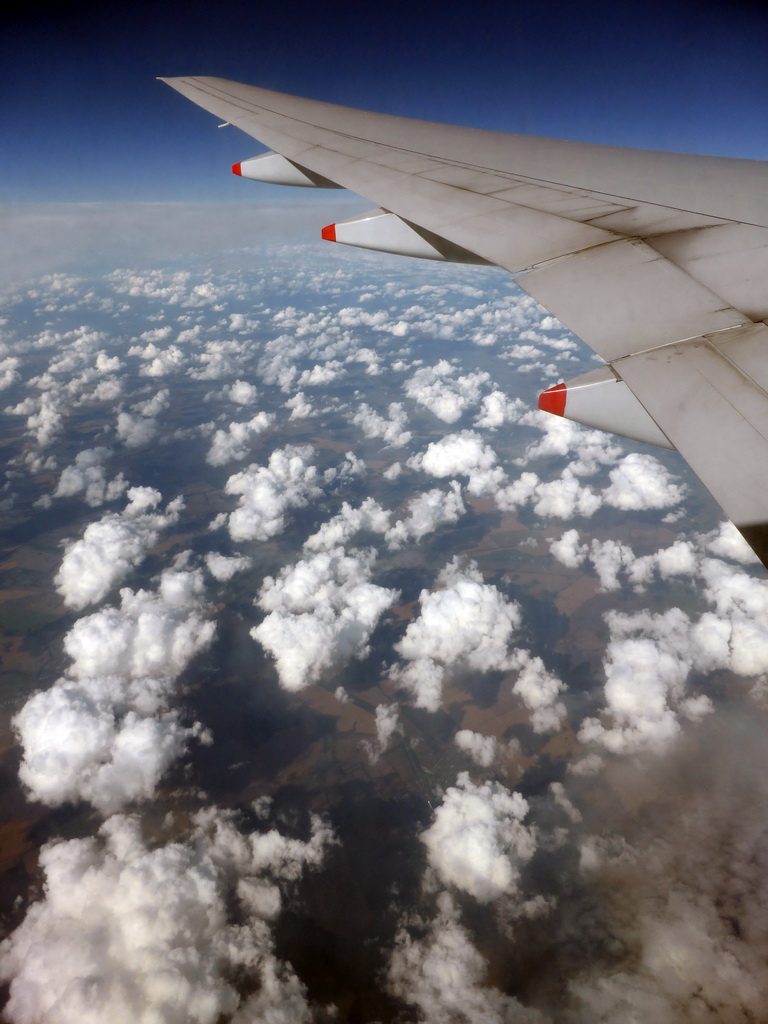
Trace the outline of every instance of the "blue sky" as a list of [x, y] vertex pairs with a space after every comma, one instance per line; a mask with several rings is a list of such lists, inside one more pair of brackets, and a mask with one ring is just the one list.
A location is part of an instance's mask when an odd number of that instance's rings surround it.
[[0, 41], [0, 78], [3, 95], [3, 165], [0, 202], [144, 200], [251, 200], [263, 195], [261, 187], [231, 177], [228, 165], [259, 150], [235, 129], [216, 131], [215, 121], [154, 80], [157, 75], [212, 74], [321, 99], [410, 116], [497, 129], [617, 144], [768, 159], [768, 65], [764, 57], [768, 12], [763, 4], [621, 0], [603, 7], [544, 2], [527, 6], [493, 0], [477, 5], [396, 1], [371, 7], [358, 3], [258, 3], [236, 0], [174, 4], [118, 2], [110, 5], [85, 1], [36, 7], [4, 17]]

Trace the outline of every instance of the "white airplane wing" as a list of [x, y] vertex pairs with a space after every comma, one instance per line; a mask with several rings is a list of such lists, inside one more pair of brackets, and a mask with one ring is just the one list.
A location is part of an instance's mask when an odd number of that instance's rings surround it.
[[291, 96], [217, 78], [195, 77], [161, 79], [193, 102], [259, 140], [278, 155], [242, 164], [242, 173], [262, 180], [347, 188], [379, 205], [371, 215], [326, 229], [325, 237], [390, 251], [499, 265], [518, 275], [516, 282], [607, 361], [607, 367], [545, 392], [540, 406], [573, 419], [678, 449], [764, 562], [768, 566], [768, 269], [768, 162], [655, 152], [484, 131], [378, 114]]

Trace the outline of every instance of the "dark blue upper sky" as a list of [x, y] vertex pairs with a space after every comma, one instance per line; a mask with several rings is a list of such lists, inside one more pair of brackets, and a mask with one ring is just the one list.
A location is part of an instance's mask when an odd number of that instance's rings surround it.
[[321, 99], [410, 116], [526, 133], [627, 145], [768, 159], [768, 60], [768, 8], [762, 3], [617, 0], [610, 4], [484, 2], [444, 4], [397, 0], [386, 3], [226, 0], [172, 4], [85, 1], [32, 6], [4, 17], [0, 37], [0, 78], [3, 95], [3, 166], [0, 201], [204, 200], [257, 198], [263, 188], [230, 176], [229, 164], [260, 150], [235, 129], [216, 130], [216, 121], [155, 80], [155, 75], [216, 75]]

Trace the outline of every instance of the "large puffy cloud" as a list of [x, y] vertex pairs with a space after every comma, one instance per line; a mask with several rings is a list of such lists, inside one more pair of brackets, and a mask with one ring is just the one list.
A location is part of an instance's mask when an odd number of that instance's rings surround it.
[[[558, 478], [542, 481], [535, 472], [528, 471], [512, 482], [498, 462], [496, 453], [476, 431], [467, 430], [445, 436], [408, 460], [408, 467], [437, 477], [468, 476], [467, 490], [475, 496], [491, 495], [500, 509], [510, 511], [530, 502], [536, 514], [546, 518], [568, 519], [578, 515], [589, 517], [605, 502], [623, 507], [646, 508], [675, 503], [683, 495], [660, 464], [648, 455], [639, 465], [630, 455], [613, 471], [617, 476], [603, 493], [597, 493], [578, 478], [595, 472], [601, 463], [614, 462], [621, 450], [606, 443], [602, 432], [577, 430], [574, 423], [565, 428], [549, 429], [543, 440], [530, 447], [519, 463], [524, 464], [544, 455], [564, 455], [576, 449], [577, 456]], [[624, 507], [620, 501], [635, 502]], [[535, 414], [531, 413], [522, 418], [526, 421]], [[561, 418], [546, 417], [559, 423]]]
[[397, 549], [410, 542], [420, 540], [443, 525], [456, 522], [466, 511], [461, 495], [459, 485], [455, 480], [450, 482], [448, 491], [434, 489], [414, 496], [407, 504], [408, 517], [398, 520], [386, 533], [386, 539], [390, 549]]
[[[578, 460], [565, 468], [559, 478], [542, 482], [535, 472], [525, 472], [515, 481], [497, 490], [495, 500], [500, 508], [510, 510], [530, 502], [536, 514], [546, 518], [570, 519], [577, 515], [590, 517], [604, 504], [625, 510], [644, 510], [665, 508], [680, 503], [686, 490], [674, 481], [664, 466], [651, 456], [630, 453], [609, 474], [611, 483], [599, 493], [580, 482], [578, 472], [584, 472], [584, 460]], [[591, 456], [593, 465], [589, 472], [597, 468], [597, 461]]]
[[578, 476], [593, 475], [601, 465], [615, 463], [623, 453], [615, 436], [598, 430], [591, 430], [563, 417], [553, 416], [538, 410], [532, 410], [521, 417], [521, 422], [542, 431], [544, 436], [528, 446], [524, 454], [516, 462], [523, 467], [538, 458], [553, 457], [571, 457], [569, 469]]
[[419, 1018], [427, 1024], [529, 1024], [546, 1024], [545, 1018], [536, 1011], [527, 1009], [517, 1000], [486, 984], [487, 964], [472, 942], [470, 933], [460, 924], [458, 910], [448, 893], [441, 893], [437, 900], [437, 914], [427, 928], [422, 920], [416, 921], [415, 935], [405, 926], [400, 927], [388, 969], [388, 983], [393, 995], [418, 1008]]
[[470, 757], [475, 764], [482, 768], [491, 768], [495, 763], [519, 757], [521, 750], [519, 740], [513, 739], [506, 743], [502, 743], [495, 736], [490, 736], [467, 729], [461, 729], [454, 735], [454, 743], [459, 749]]
[[44, 391], [36, 397], [30, 396], [15, 406], [5, 409], [6, 413], [14, 415], [27, 415], [26, 429], [35, 439], [40, 448], [47, 447], [54, 441], [61, 431], [68, 408], [65, 397], [56, 389]]
[[[612, 637], [606, 652], [605, 674], [606, 721], [590, 718], [581, 725], [580, 738], [585, 742], [599, 743], [614, 752], [623, 753], [646, 749], [663, 750], [680, 733], [680, 717], [696, 721], [713, 710], [709, 697], [688, 695], [686, 683], [691, 672], [726, 668], [749, 675], [757, 675], [768, 668], [765, 628], [738, 614], [722, 617], [707, 612], [696, 622], [679, 609], [674, 608], [658, 615], [643, 612], [627, 615], [612, 612], [606, 616]], [[741, 639], [753, 642], [752, 649], [738, 645]]]
[[[581, 726], [580, 739], [602, 745], [615, 753], [665, 749], [681, 732], [681, 719], [699, 720], [713, 709], [709, 697], [688, 693], [687, 684], [692, 672], [706, 673], [722, 669], [753, 679], [753, 694], [761, 701], [768, 665], [768, 582], [748, 575], [742, 568], [711, 557], [690, 542], [683, 541], [636, 559], [631, 549], [613, 542], [593, 542], [589, 550], [605, 588], [615, 588], [620, 568], [640, 588], [654, 571], [664, 578], [681, 575], [695, 580], [694, 588], [711, 608], [696, 617], [674, 607], [656, 615], [647, 610], [624, 615], [615, 611], [605, 614], [610, 633], [605, 662], [605, 709], [602, 719], [588, 718]], [[553, 552], [568, 560], [588, 557], [586, 546], [578, 546], [578, 535], [570, 531], [552, 545]], [[712, 535], [701, 537], [705, 549], [712, 544]], [[600, 563], [610, 545], [610, 565]]]
[[[599, 743], [614, 752], [630, 752], [649, 748], [659, 750], [664, 749], [680, 731], [679, 715], [696, 720], [712, 710], [711, 701], [705, 697], [689, 697], [685, 686], [692, 664], [686, 655], [688, 620], [675, 608], [656, 623], [655, 635], [632, 636], [626, 620], [608, 617], [614, 625], [614, 638], [608, 645], [605, 664], [605, 701], [611, 723], [608, 729], [599, 719], [587, 719], [582, 725], [579, 735], [582, 742]], [[632, 625], [642, 633], [644, 623], [635, 621]]]
[[591, 563], [598, 576], [602, 590], [615, 590], [620, 588], [622, 573], [638, 592], [656, 575], [664, 579], [679, 576], [694, 576], [699, 572], [700, 554], [692, 542], [679, 540], [670, 546], [642, 556], [637, 556], [629, 546], [612, 539], [600, 541], [595, 538], [589, 543], [582, 544], [577, 530], [571, 529], [558, 538], [549, 541], [550, 551], [560, 562], [570, 568], [575, 568], [587, 560]]
[[564, 688], [562, 681], [555, 675], [547, 670], [541, 658], [531, 655], [529, 651], [522, 649], [516, 649], [510, 659], [510, 667], [519, 673], [512, 690], [520, 698], [531, 713], [530, 724], [534, 731], [539, 733], [555, 731], [560, 727], [566, 715], [565, 706], [558, 698]]
[[284, 530], [286, 512], [292, 508], [304, 507], [310, 499], [321, 495], [319, 472], [313, 464], [313, 451], [311, 446], [289, 445], [272, 453], [267, 466], [252, 465], [228, 478], [225, 489], [227, 493], [240, 496], [240, 506], [228, 516], [228, 529], [233, 540], [266, 540]]
[[318, 412], [307, 399], [303, 391], [299, 391], [284, 403], [285, 407], [291, 410], [289, 418], [292, 420], [317, 416]]
[[558, 538], [550, 539], [549, 544], [550, 550], [554, 557], [568, 568], [576, 568], [582, 564], [587, 555], [589, 548], [587, 544], [580, 543], [580, 534], [575, 528], [567, 531]]
[[347, 502], [343, 502], [341, 509], [334, 517], [322, 524], [318, 530], [305, 541], [304, 548], [308, 551], [327, 551], [346, 544], [353, 536], [362, 531], [384, 534], [389, 530], [390, 512], [369, 496], [357, 507], [353, 507]]
[[495, 430], [506, 423], [513, 423], [518, 421], [525, 406], [520, 399], [511, 399], [503, 392], [496, 390], [483, 397], [480, 410], [474, 424], [478, 428]]
[[364, 531], [383, 535], [390, 550], [396, 550], [411, 542], [420, 540], [443, 525], [455, 522], [466, 512], [458, 483], [451, 480], [448, 491], [435, 489], [415, 495], [406, 505], [407, 515], [390, 525], [392, 514], [372, 498], [366, 498], [359, 507], [354, 507], [344, 502], [340, 511], [305, 541], [304, 548], [310, 551], [328, 550], [336, 546], [345, 544], [357, 534]]
[[623, 510], [660, 509], [677, 504], [684, 498], [685, 488], [674, 482], [668, 470], [656, 459], [648, 454], [632, 453], [624, 458], [617, 467], [610, 471], [611, 483], [604, 493], [603, 497], [606, 503]]
[[543, 662], [524, 650], [509, 650], [512, 640], [521, 623], [521, 611], [518, 604], [508, 601], [496, 587], [485, 583], [474, 562], [462, 569], [457, 558], [439, 573], [436, 591], [422, 591], [420, 598], [421, 609], [419, 617], [410, 622], [402, 639], [394, 648], [408, 663], [396, 669], [395, 675], [412, 694], [416, 705], [434, 712], [440, 707], [445, 680], [452, 672], [463, 671], [487, 672], [494, 670], [519, 672], [513, 689], [532, 712], [531, 724], [538, 732], [557, 728], [566, 711], [557, 698], [563, 687], [561, 682], [544, 668]]
[[635, 562], [634, 552], [627, 546], [617, 541], [610, 539], [603, 542], [593, 540], [590, 545], [590, 559], [600, 580], [601, 590], [616, 590], [620, 587], [619, 575], [622, 570], [631, 567]]
[[[615, 438], [601, 431], [589, 430], [567, 419], [532, 410], [519, 417], [522, 423], [542, 431], [543, 437], [528, 445], [523, 455], [515, 461], [523, 467], [540, 458], [569, 458], [569, 462], [558, 478], [542, 481], [535, 472], [525, 472], [515, 481], [499, 488], [495, 499], [501, 509], [513, 509], [530, 502], [536, 514], [548, 518], [568, 519], [578, 515], [590, 517], [604, 504], [624, 510], [661, 509], [679, 504], [685, 495], [685, 487], [676, 482], [661, 462], [647, 454], [631, 453], [622, 457], [622, 449]], [[610, 484], [600, 492], [581, 483], [582, 478], [592, 476], [603, 466], [616, 464], [609, 474]]]
[[73, 464], [66, 467], [62, 472], [53, 497], [68, 497], [83, 492], [87, 504], [93, 508], [120, 497], [128, 485], [122, 473], [117, 474], [111, 481], [106, 480], [105, 463], [111, 454], [109, 449], [102, 447], [83, 450], [77, 455]]
[[464, 890], [482, 903], [515, 893], [521, 867], [531, 858], [536, 848], [535, 832], [522, 823], [529, 812], [528, 803], [521, 795], [493, 782], [474, 785], [466, 773], [459, 774], [455, 786], [448, 788], [441, 804], [436, 808], [433, 823], [422, 835], [430, 865], [436, 870], [443, 883]]
[[374, 556], [372, 552], [345, 553], [343, 547], [323, 551], [282, 570], [278, 578], [266, 577], [257, 604], [269, 614], [251, 633], [274, 658], [281, 685], [290, 690], [298, 690], [316, 681], [333, 665], [343, 664], [353, 657], [363, 658], [368, 651], [368, 641], [380, 617], [399, 597], [399, 592], [372, 584], [371, 579]]
[[166, 768], [183, 752], [190, 737], [207, 738], [199, 725], [183, 726], [172, 702], [176, 680], [197, 653], [211, 643], [215, 625], [206, 619], [201, 572], [165, 570], [157, 592], [122, 590], [120, 608], [108, 607], [77, 621], [64, 639], [65, 650], [72, 662], [66, 673], [50, 689], [32, 696], [13, 720], [23, 748], [20, 777], [35, 798], [51, 806], [77, 799], [86, 799], [104, 813], [111, 813], [129, 802], [150, 797]]
[[457, 731], [454, 740], [457, 747], [466, 753], [481, 767], [489, 768], [495, 761], [499, 751], [499, 744], [495, 737], [481, 734], [467, 729]]
[[721, 558], [725, 558], [744, 563], [753, 563], [758, 561], [757, 557], [736, 527], [731, 522], [726, 520], [720, 523], [719, 528], [700, 538], [700, 542], [714, 555]]
[[129, 448], [137, 448], [146, 445], [156, 437], [159, 427], [156, 416], [169, 408], [169, 389], [163, 388], [150, 399], [133, 404], [129, 412], [124, 410], [117, 415], [116, 432], [119, 439]]
[[62, 563], [55, 579], [57, 589], [69, 607], [79, 609], [103, 599], [116, 584], [123, 580], [129, 571], [140, 563], [157, 540], [161, 530], [177, 522], [184, 502], [179, 497], [168, 504], [165, 513], [155, 511], [162, 497], [159, 491], [144, 486], [128, 490], [129, 503], [123, 513], [111, 513], [86, 528], [82, 538], [67, 545]]
[[743, 676], [764, 677], [768, 671], [768, 581], [753, 577], [741, 569], [716, 559], [704, 558], [700, 570], [704, 585], [704, 595], [714, 611], [704, 614], [695, 626], [693, 633], [697, 648], [710, 662], [712, 667], [725, 667]]
[[484, 372], [476, 372], [455, 377], [456, 369], [446, 360], [442, 360], [433, 367], [424, 367], [416, 371], [406, 383], [404, 389], [408, 397], [429, 409], [435, 416], [449, 424], [457, 422], [465, 411], [479, 402], [482, 386], [490, 380], [489, 374]]
[[5, 358], [0, 358], [0, 390], [5, 390], [21, 378], [18, 369], [20, 363], [20, 358], [10, 356]]
[[334, 382], [345, 375], [346, 371], [338, 360], [329, 360], [322, 364], [317, 364], [310, 369], [304, 370], [299, 376], [296, 383], [300, 387], [310, 387], [325, 386]]
[[146, 417], [122, 410], [117, 416], [116, 432], [119, 439], [129, 448], [138, 448], [149, 444], [156, 436], [158, 432], [158, 423], [154, 418]]
[[423, 591], [420, 596], [421, 611], [418, 618], [409, 623], [403, 638], [395, 647], [398, 652], [409, 664], [399, 671], [399, 678], [412, 693], [417, 705], [435, 711], [440, 707], [442, 688], [447, 671], [462, 668], [483, 671], [510, 668], [509, 643], [521, 620], [520, 608], [516, 603], [508, 601], [494, 586], [485, 584], [474, 562], [462, 570], [456, 558], [440, 572], [437, 582], [439, 588], [433, 592]]
[[395, 447], [402, 447], [408, 444], [412, 437], [412, 433], [405, 429], [408, 422], [407, 415], [401, 403], [389, 403], [388, 412], [388, 419], [378, 413], [366, 403], [362, 403], [353, 418], [352, 422], [360, 427], [367, 438], [382, 438], [386, 444]]
[[215, 552], [210, 552], [205, 557], [206, 566], [213, 577], [221, 582], [226, 582], [233, 578], [237, 573], [247, 570], [253, 564], [248, 556], [228, 556]]
[[258, 392], [255, 386], [250, 382], [237, 379], [230, 385], [226, 385], [222, 390], [222, 396], [237, 404], [244, 405], [249, 405], [253, 404], [258, 396]]
[[491, 447], [485, 443], [478, 433], [466, 430], [456, 434], [447, 435], [439, 441], [430, 443], [424, 452], [411, 457], [407, 463], [409, 467], [439, 478], [468, 476], [468, 491], [474, 495], [492, 494], [496, 488], [506, 481], [506, 474], [497, 464], [497, 456]]
[[128, 354], [137, 354], [146, 362], [139, 371], [142, 376], [155, 377], [165, 376], [179, 371], [186, 364], [186, 357], [184, 352], [178, 345], [172, 345], [165, 349], [160, 349], [151, 342], [141, 351], [130, 350]]
[[[248, 346], [244, 346], [241, 341], [211, 339], [205, 342], [204, 350], [196, 354], [196, 360], [199, 365], [188, 371], [190, 377], [197, 380], [218, 380], [234, 376], [243, 371], [249, 359]], [[247, 396], [249, 392], [236, 387], [244, 382], [236, 381], [234, 385], [226, 386], [222, 389], [222, 396], [234, 401], [239, 401], [234, 395]]]
[[213, 436], [211, 448], [206, 456], [206, 461], [213, 466], [220, 466], [232, 461], [244, 459], [249, 453], [252, 439], [267, 430], [274, 421], [274, 415], [262, 411], [253, 416], [249, 421], [241, 422], [232, 422], [226, 430], [222, 429], [216, 430]]
[[[106, 1020], [170, 1024], [213, 1024], [225, 1017], [241, 1024], [257, 1019], [278, 1024], [308, 1024], [312, 1016], [303, 986], [290, 966], [276, 958], [271, 924], [280, 909], [285, 885], [308, 869], [318, 867], [333, 836], [318, 818], [313, 818], [309, 840], [290, 839], [276, 831], [246, 834], [239, 832], [231, 817], [217, 811], [198, 816], [191, 838], [153, 847], [143, 839], [139, 821], [116, 815], [102, 826], [100, 837], [47, 844], [41, 852], [40, 863], [45, 876], [45, 898], [31, 906], [23, 922], [0, 947], [0, 973], [11, 985], [6, 1014], [14, 1024], [44, 1021], [60, 1024], [102, 1024]], [[254, 994], [242, 996], [233, 980], [244, 971], [256, 984]]]
[[534, 472], [525, 472], [514, 482], [496, 492], [495, 499], [498, 506], [505, 510], [510, 510], [532, 501], [535, 514], [547, 518], [569, 519], [577, 515], [589, 517], [600, 507], [600, 499], [592, 489], [582, 484], [569, 468], [566, 468], [559, 478], [542, 482]]

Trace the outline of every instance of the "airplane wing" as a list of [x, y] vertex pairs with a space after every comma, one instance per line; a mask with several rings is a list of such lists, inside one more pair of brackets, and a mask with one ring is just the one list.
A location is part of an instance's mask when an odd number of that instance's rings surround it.
[[[768, 255], [768, 162], [646, 151], [509, 134], [418, 121], [309, 100], [217, 78], [162, 78], [185, 97], [268, 146], [292, 173], [260, 179], [348, 188], [382, 208], [346, 227], [351, 243], [419, 255], [495, 264], [515, 273], [519, 285], [606, 360], [607, 368], [544, 392], [540, 406], [588, 423], [678, 449], [768, 567]], [[344, 233], [340, 224], [327, 237]]]

